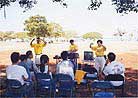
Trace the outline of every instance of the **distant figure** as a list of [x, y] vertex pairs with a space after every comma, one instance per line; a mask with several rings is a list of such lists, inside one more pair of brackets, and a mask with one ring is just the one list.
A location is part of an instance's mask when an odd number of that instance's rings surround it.
[[25, 68], [27, 72], [29, 77], [28, 80], [31, 81], [31, 76], [29, 68], [27, 65], [27, 56], [25, 54], [21, 54], [23, 55], [20, 55], [20, 60], [19, 65]]
[[[120, 74], [125, 77], [124, 72], [125, 74], [125, 69], [124, 65], [119, 62], [115, 61], [116, 57], [116, 55], [112, 52], [111, 52], [106, 56], [108, 57], [106, 61], [106, 65], [103, 71], [103, 75], [106, 76], [110, 74]], [[114, 86], [118, 86], [122, 85], [123, 82], [121, 81], [111, 81]]]
[[58, 63], [56, 69], [56, 73], [58, 73], [69, 74], [72, 78], [73, 80], [74, 78], [74, 72], [73, 71], [74, 67], [73, 63], [69, 60], [68, 59], [68, 52], [67, 51], [63, 51], [61, 54], [62, 61]]
[[41, 62], [40, 67], [40, 72], [43, 73], [48, 73], [49, 71], [49, 66], [48, 65], [49, 61], [49, 57], [46, 55], [41, 55], [40, 60], [40, 64]]
[[14, 79], [20, 81], [23, 86], [24, 84], [26, 79], [27, 80], [28, 79], [28, 75], [26, 69], [23, 67], [18, 65], [20, 57], [20, 54], [17, 52], [13, 52], [11, 55], [11, 59], [12, 65], [7, 67], [6, 69], [7, 79]]
[[73, 53], [78, 51], [78, 47], [75, 43], [74, 45], [74, 40], [70, 40], [70, 44], [71, 44], [69, 47], [69, 52], [72, 53], [73, 51]]
[[78, 67], [76, 66], [78, 65], [77, 62], [77, 58], [79, 58], [79, 54], [77, 53], [78, 49], [78, 47], [75, 43], [74, 45], [74, 40], [70, 40], [69, 52], [69, 56], [70, 62], [71, 60], [74, 65], [74, 73], [75, 71]]
[[46, 42], [43, 40], [39, 38], [41, 37], [37, 37], [37, 38], [36, 42], [38, 43], [33, 43], [33, 42], [35, 39], [32, 40], [30, 44], [32, 48], [33, 47], [34, 48], [35, 56], [35, 64], [39, 65], [40, 63], [40, 57], [42, 53], [43, 48], [46, 46]]
[[103, 44], [102, 40], [98, 40], [97, 43], [99, 45], [95, 46], [90, 45], [90, 47], [94, 52], [95, 50], [95, 56], [96, 54], [95, 61], [95, 67], [99, 73], [100, 72], [103, 70], [103, 69], [106, 61], [104, 55], [105, 50], [106, 52], [106, 48]]

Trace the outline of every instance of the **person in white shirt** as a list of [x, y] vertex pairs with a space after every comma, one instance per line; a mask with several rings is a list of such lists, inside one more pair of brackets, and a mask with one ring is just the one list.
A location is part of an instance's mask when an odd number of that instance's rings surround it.
[[[125, 72], [125, 68], [124, 65], [119, 62], [115, 61], [116, 57], [116, 55], [112, 52], [110, 52], [107, 56], [108, 58], [106, 62], [107, 65], [105, 67], [103, 71], [103, 74], [106, 76], [110, 74], [119, 74], [125, 77], [124, 72]], [[111, 82], [114, 86], [118, 86], [122, 85], [123, 81], [111, 81]]]
[[11, 55], [11, 59], [12, 65], [8, 66], [6, 69], [7, 79], [14, 79], [20, 81], [23, 86], [24, 84], [26, 79], [27, 80], [28, 79], [28, 75], [26, 69], [23, 67], [18, 65], [20, 56], [21, 55], [17, 52], [13, 52]]
[[69, 74], [72, 78], [73, 80], [74, 78], [74, 74], [73, 70], [74, 66], [72, 62], [69, 60], [68, 59], [68, 52], [67, 51], [63, 51], [61, 54], [62, 61], [58, 63], [56, 69], [56, 73], [58, 73]]

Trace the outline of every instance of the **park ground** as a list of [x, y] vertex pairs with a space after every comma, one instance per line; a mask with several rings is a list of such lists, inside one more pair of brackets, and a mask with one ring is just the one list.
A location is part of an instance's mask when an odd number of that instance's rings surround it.
[[[123, 97], [134, 97], [134, 98], [138, 97], [138, 42], [134, 41], [136, 42], [126, 41], [128, 42], [122, 41], [107, 41], [103, 43], [107, 48], [106, 55], [108, 52], [112, 52], [116, 53], [117, 57], [117, 60], [121, 62], [125, 65], [126, 70], [125, 74], [126, 78], [125, 77], [126, 82], [125, 87], [125, 96]], [[27, 50], [32, 50], [32, 51], [34, 50], [30, 47], [29, 42], [0, 42], [0, 69], [2, 69], [6, 67], [6, 66], [11, 64], [10, 59], [10, 55], [11, 53], [16, 51], [22, 53], [20, 54], [24, 54]], [[51, 71], [55, 72], [55, 63], [56, 61], [52, 58], [56, 55], [60, 55], [60, 53], [64, 50], [68, 50], [69, 43], [67, 42], [56, 42], [58, 43], [49, 44], [44, 48], [43, 53], [48, 55], [50, 59], [50, 67]], [[91, 49], [89, 47], [91, 41], [80, 41], [75, 43], [78, 45], [79, 49], [78, 54], [79, 52], [80, 57], [78, 61], [80, 63], [82, 63], [83, 57], [84, 50], [85, 51], [91, 51]], [[78, 98], [81, 97], [87, 97], [91, 96], [88, 92], [88, 90], [86, 89], [82, 89], [81, 86], [79, 90], [78, 88], [77, 94]], [[1, 76], [3, 76], [6, 74], [2, 73], [1, 72]], [[85, 91], [85, 95], [84, 93]], [[118, 94], [117, 96], [119, 96]]]

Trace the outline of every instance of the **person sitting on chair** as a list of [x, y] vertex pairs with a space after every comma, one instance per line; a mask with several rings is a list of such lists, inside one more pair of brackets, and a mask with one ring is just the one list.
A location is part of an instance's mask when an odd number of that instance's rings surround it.
[[[107, 76], [110, 74], [119, 74], [123, 76], [124, 77], [125, 77], [124, 72], [125, 72], [125, 68], [124, 65], [119, 62], [115, 61], [116, 57], [116, 56], [113, 52], [109, 52], [107, 56], [108, 57], [106, 61], [106, 65], [104, 69], [102, 74], [101, 75], [102, 78], [106, 78], [104, 77]], [[123, 81], [111, 81], [111, 82], [114, 86], [118, 86], [122, 85]]]
[[46, 55], [41, 55], [40, 60], [40, 72], [43, 73], [48, 73], [49, 71], [49, 65], [48, 67], [49, 57]]
[[31, 80], [31, 74], [28, 66], [27, 65], [27, 56], [25, 54], [21, 54], [23, 55], [20, 55], [20, 60], [19, 65], [24, 67], [26, 70], [28, 74], [29, 78], [28, 78], [30, 82]]
[[74, 66], [72, 62], [69, 60], [68, 59], [68, 52], [67, 51], [63, 51], [61, 54], [62, 61], [58, 63], [56, 69], [56, 73], [58, 73], [69, 74], [72, 78], [73, 80], [74, 78], [74, 74], [73, 70]]
[[25, 84], [25, 80], [29, 79], [28, 78], [28, 75], [26, 70], [23, 66], [19, 66], [18, 63], [19, 63], [20, 55], [18, 52], [13, 52], [11, 55], [11, 59], [12, 65], [7, 67], [6, 69], [7, 79], [14, 79], [20, 81], [23, 86]]

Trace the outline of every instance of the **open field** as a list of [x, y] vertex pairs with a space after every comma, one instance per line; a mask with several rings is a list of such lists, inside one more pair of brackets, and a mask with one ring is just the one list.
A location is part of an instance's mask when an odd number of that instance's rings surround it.
[[[103, 43], [107, 48], [106, 54], [111, 51], [116, 53], [117, 55], [117, 60], [122, 61], [120, 62], [124, 63], [126, 68], [130, 67], [136, 69], [138, 69], [138, 42], [130, 42], [110, 41], [107, 42], [107, 41]], [[9, 65], [10, 63], [10, 55], [13, 51], [17, 51], [21, 53], [25, 53], [28, 50], [33, 50], [29, 45], [29, 43], [27, 42], [0, 42], [0, 65]], [[54, 61], [53, 57], [58, 54], [59, 56], [62, 50], [68, 50], [69, 43], [65, 42], [63, 43], [59, 43], [49, 44], [44, 48], [43, 53], [48, 55], [50, 57], [50, 61], [51, 63], [55, 63], [55, 59]], [[90, 42], [86, 41], [82, 42], [82, 41], [80, 42], [76, 42], [79, 48], [79, 50], [78, 52], [80, 56], [79, 61], [80, 63], [83, 59], [83, 52], [86, 51], [91, 51], [91, 49], [89, 47]]]
[[[138, 78], [137, 80], [138, 72], [138, 42], [105, 42], [104, 44], [107, 48], [106, 54], [110, 51], [112, 51], [116, 53], [117, 55], [117, 60], [125, 64], [126, 71], [125, 72], [125, 92], [123, 98], [127, 97], [131, 98], [131, 97], [135, 98], [138, 97], [138, 87], [136, 86], [138, 83]], [[33, 50], [29, 45], [29, 43], [25, 42], [27, 43], [17, 42], [19, 43], [5, 42], [0, 42], [0, 65], [1, 77], [5, 78], [6, 74], [5, 73], [5, 67], [4, 69], [2, 68], [6, 66], [4, 65], [9, 65], [11, 64], [10, 59], [10, 54], [15, 51], [17, 51], [21, 53], [25, 53], [28, 50]], [[48, 44], [44, 49], [43, 53], [48, 55], [50, 58], [50, 70], [53, 72], [55, 72], [55, 61], [53, 58], [53, 55], [54, 57], [57, 53], [58, 55], [64, 50], [68, 50], [69, 43], [65, 42], [67, 43], [60, 43]], [[87, 97], [87, 98], [91, 97], [91, 95], [88, 89], [89, 88], [84, 87], [80, 85], [78, 85], [78, 87], [76, 90], [76, 94], [77, 98], [83, 97]], [[80, 63], [82, 59], [83, 61], [83, 52], [86, 51], [91, 51], [91, 49], [89, 49], [89, 46], [90, 42], [77, 42], [77, 43], [79, 47], [79, 51], [78, 51], [80, 55], [79, 61]], [[117, 97], [121, 96], [121, 94], [119, 90], [118, 90], [116, 94]], [[1, 91], [0, 95], [4, 94], [4, 90], [0, 90]], [[54, 66], [52, 66], [53, 64]]]

